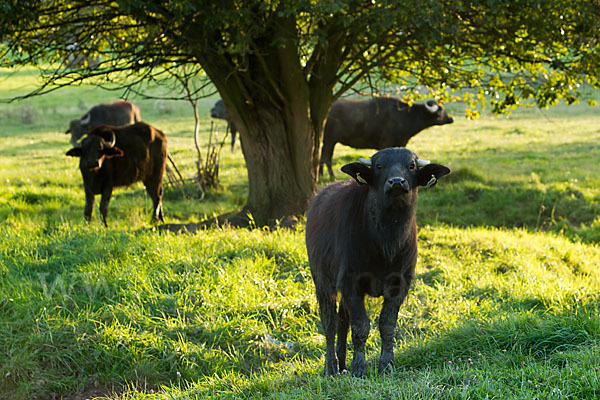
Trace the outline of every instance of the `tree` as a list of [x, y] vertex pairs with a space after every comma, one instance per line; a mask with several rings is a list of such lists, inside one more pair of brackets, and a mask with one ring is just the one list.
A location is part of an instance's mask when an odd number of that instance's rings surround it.
[[[53, 66], [44, 73], [46, 84], [35, 93], [41, 93], [88, 78], [129, 79], [128, 83], [155, 80], [165, 73], [190, 64], [216, 86], [240, 131], [248, 173], [249, 191], [245, 209], [260, 223], [303, 212], [316, 187], [318, 161], [324, 124], [331, 103], [362, 81], [374, 88], [387, 81], [410, 89], [423, 84], [439, 99], [455, 100], [459, 89], [470, 88], [462, 95], [472, 106], [489, 102], [494, 112], [502, 112], [531, 100], [543, 107], [555, 104], [561, 98], [571, 103], [583, 97], [586, 85], [599, 87], [600, 4], [591, 0], [409, 0], [402, 2], [387, 0], [333, 0], [241, 1], [171, 0], [156, 1], [11, 0], [0, 5], [0, 33], [3, 44], [0, 62], [9, 67], [31, 63]], [[62, 61], [73, 48], [86, 56], [100, 56], [100, 64], [71, 70]]]

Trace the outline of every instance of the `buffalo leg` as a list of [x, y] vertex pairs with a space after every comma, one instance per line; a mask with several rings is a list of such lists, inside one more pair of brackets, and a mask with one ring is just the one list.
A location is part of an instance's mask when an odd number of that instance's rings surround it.
[[107, 218], [108, 208], [112, 194], [112, 185], [107, 185], [102, 192], [100, 204], [100, 211], [103, 223], [104, 223], [105, 227], [108, 227], [107, 222]]
[[399, 297], [393, 297], [391, 298], [385, 298], [383, 304], [379, 320], [379, 327], [382, 344], [381, 351], [381, 356], [379, 362], [379, 372], [381, 373], [388, 372], [390, 368], [394, 363], [394, 346], [395, 342], [394, 337], [399, 309], [403, 299]]
[[392, 274], [386, 280], [386, 284], [384, 290], [384, 300], [379, 320], [379, 327], [382, 344], [381, 355], [378, 368], [380, 373], [388, 372], [390, 368], [394, 363], [394, 337], [400, 304], [401, 305], [406, 297], [413, 278], [414, 270], [414, 266], [401, 274]]
[[324, 166], [326, 162], [323, 157], [323, 154], [320, 159], [319, 164], [318, 177], [320, 178], [323, 176]]
[[364, 296], [355, 295], [345, 296], [344, 295], [348, 310], [351, 329], [351, 335], [353, 347], [353, 356], [351, 364], [351, 371], [353, 376], [360, 377], [364, 377], [367, 371], [367, 367], [365, 353], [365, 347], [370, 328], [370, 322], [364, 306]]
[[84, 217], [88, 222], [91, 221], [95, 199], [94, 195], [91, 191], [87, 190], [85, 192], [85, 202], [84, 213]]
[[232, 122], [229, 123], [230, 126], [229, 126], [231, 134], [231, 152], [233, 152], [235, 147], [235, 142], [236, 138], [237, 130], [234, 123]]
[[332, 159], [335, 143], [331, 143], [324, 141], [321, 153], [319, 172], [319, 177], [321, 177], [323, 173], [323, 165], [326, 164], [328, 169], [331, 180], [335, 180], [335, 176], [332, 169]]
[[150, 181], [148, 182], [144, 182], [147, 192], [151, 198], [153, 203], [153, 209], [152, 220], [164, 222], [164, 217], [162, 209], [162, 197], [163, 193], [162, 182]]
[[317, 288], [317, 299], [319, 304], [321, 320], [326, 339], [325, 370], [325, 375], [334, 375], [338, 373], [338, 364], [335, 352], [335, 341], [337, 320], [336, 303], [337, 303], [335, 290], [326, 291], [318, 290], [323, 288]]
[[328, 170], [331, 180], [335, 180], [335, 176], [332, 167], [332, 163], [331, 159], [327, 162], [327, 166]]
[[347, 340], [349, 328], [349, 317], [348, 312], [343, 296], [341, 296], [338, 314], [337, 337], [336, 351], [337, 355], [339, 368], [340, 371], [346, 370]]

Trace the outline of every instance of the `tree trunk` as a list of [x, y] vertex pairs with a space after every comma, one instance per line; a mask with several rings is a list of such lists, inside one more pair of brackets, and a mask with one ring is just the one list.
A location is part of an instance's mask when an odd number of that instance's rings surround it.
[[278, 110], [262, 107], [256, 111], [256, 118], [241, 129], [241, 141], [247, 169], [249, 186], [248, 199], [244, 211], [250, 213], [258, 225], [271, 224], [277, 219], [292, 215], [300, 215], [304, 213], [310, 199], [316, 190], [316, 167], [312, 157], [314, 148], [312, 139], [315, 135], [306, 110], [302, 113], [285, 115]]
[[241, 214], [250, 213], [257, 225], [272, 225], [276, 220], [289, 216], [303, 215], [316, 189], [317, 172], [324, 122], [333, 98], [333, 88], [341, 52], [340, 47], [330, 46], [320, 59], [312, 74], [307, 74], [300, 60], [297, 37], [297, 27], [294, 17], [276, 17], [275, 30], [264, 38], [264, 46], [257, 45], [257, 51], [248, 55], [241, 61], [221, 55], [198, 53], [198, 60], [221, 95], [232, 119], [239, 131], [248, 174], [248, 200]]

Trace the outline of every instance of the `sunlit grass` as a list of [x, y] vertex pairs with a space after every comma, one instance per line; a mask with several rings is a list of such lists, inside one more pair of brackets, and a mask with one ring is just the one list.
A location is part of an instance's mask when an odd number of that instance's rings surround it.
[[[70, 119], [80, 117], [93, 103], [116, 100], [117, 94], [83, 86], [28, 101], [0, 105], [3, 128], [0, 132], [0, 399], [58, 398], [81, 392], [121, 399], [273, 398], [278, 399], [319, 398], [350, 399], [412, 398], [427, 399], [490, 398], [596, 398], [599, 394], [600, 282], [600, 163], [600, 118], [594, 109], [562, 107], [554, 111], [524, 110], [508, 118], [485, 117], [474, 121], [463, 120], [456, 104], [454, 124], [425, 130], [408, 144], [422, 157], [449, 165], [454, 171], [435, 188], [421, 191], [419, 202], [419, 258], [414, 285], [399, 314], [395, 371], [382, 378], [376, 372], [379, 343], [376, 321], [381, 299], [370, 299], [367, 305], [373, 328], [367, 343], [369, 374], [365, 380], [343, 375], [329, 379], [322, 376], [324, 345], [304, 243], [302, 221], [296, 231], [209, 229], [186, 235], [159, 231], [150, 224], [151, 202], [141, 184], [115, 191], [109, 210], [107, 230], [96, 215], [89, 225], [82, 220], [84, 197], [77, 161], [63, 155], [70, 148], [64, 132]], [[163, 201], [167, 223], [197, 222], [210, 215], [236, 210], [244, 204], [248, 184], [240, 144], [232, 154], [227, 144], [222, 151], [221, 189], [209, 192], [203, 202], [192, 180], [182, 188], [168, 187]], [[143, 118], [168, 134], [170, 150], [186, 179], [194, 176], [193, 117], [187, 103], [158, 104], [152, 100], [132, 99], [141, 106]], [[337, 177], [342, 180], [341, 165], [373, 152], [338, 146], [333, 156]], [[0, 87], [0, 98], [16, 93], [33, 78], [29, 72]], [[203, 144], [207, 144], [211, 123], [207, 113], [216, 97], [201, 102]], [[224, 122], [217, 121], [218, 130], [224, 132]]]

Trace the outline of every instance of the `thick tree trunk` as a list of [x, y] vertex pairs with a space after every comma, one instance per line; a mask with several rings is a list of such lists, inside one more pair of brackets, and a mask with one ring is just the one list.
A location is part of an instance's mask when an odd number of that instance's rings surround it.
[[316, 189], [317, 172], [324, 121], [333, 99], [332, 89], [336, 81], [336, 73], [341, 56], [341, 46], [330, 46], [319, 53], [318, 62], [313, 66], [311, 74], [304, 69], [299, 56], [296, 20], [292, 17], [274, 17], [278, 23], [273, 23], [274, 31], [264, 37], [262, 45], [256, 40], [257, 51], [235, 60], [226, 56], [199, 54], [197, 59], [220, 93], [236, 126], [239, 130], [248, 174], [248, 199], [242, 213], [250, 213], [258, 225], [270, 225], [278, 219], [304, 213]]
[[269, 224], [286, 216], [303, 214], [316, 188], [316, 166], [313, 159], [314, 143], [312, 139], [315, 135], [306, 108], [303, 113], [285, 115], [278, 110], [262, 107], [256, 111], [256, 118], [241, 130], [243, 151], [246, 162], [249, 186], [248, 199], [244, 211], [251, 213], [255, 221], [260, 224]]

